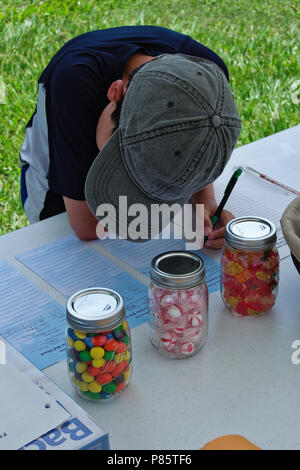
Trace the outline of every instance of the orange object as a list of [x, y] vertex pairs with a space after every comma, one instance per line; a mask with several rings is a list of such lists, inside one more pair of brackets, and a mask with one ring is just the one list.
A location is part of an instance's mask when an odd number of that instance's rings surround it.
[[253, 275], [249, 269], [247, 269], [236, 275], [236, 280], [240, 283], [241, 283], [245, 282], [253, 277]]
[[94, 366], [89, 366], [88, 369], [88, 373], [93, 376], [97, 376], [100, 372], [100, 368], [92, 367]]
[[104, 345], [104, 349], [108, 351], [113, 351], [118, 347], [119, 343], [119, 342], [113, 339], [109, 339]]
[[99, 347], [106, 343], [107, 339], [105, 335], [97, 335], [92, 338], [92, 343], [95, 347]]
[[210, 441], [203, 447], [199, 450], [262, 450], [244, 437], [240, 435], [225, 435]]
[[124, 389], [125, 387], [125, 381], [123, 381], [123, 382], [118, 385], [117, 384], [116, 393]]
[[128, 363], [127, 361], [122, 361], [122, 362], [117, 364], [115, 368], [112, 372], [113, 377], [117, 377], [118, 375], [122, 373], [123, 370], [127, 367]]
[[117, 354], [125, 352], [127, 350], [127, 346], [124, 342], [120, 342], [117, 346], [115, 351]]
[[104, 373], [97, 375], [96, 379], [99, 384], [101, 385], [106, 384], [112, 381], [113, 378], [111, 374], [109, 373]]
[[256, 273], [256, 277], [260, 280], [264, 282], [270, 282], [271, 278], [272, 278], [272, 274], [271, 273], [267, 273], [262, 271], [257, 271]]
[[242, 266], [236, 262], [230, 261], [225, 265], [224, 270], [225, 273], [232, 276], [235, 276], [240, 273], [244, 270], [243, 266]]
[[106, 365], [103, 367], [105, 367], [107, 368], [103, 370], [107, 372], [109, 373], [113, 373], [112, 372], [115, 368], [115, 363], [112, 361], [107, 361]]

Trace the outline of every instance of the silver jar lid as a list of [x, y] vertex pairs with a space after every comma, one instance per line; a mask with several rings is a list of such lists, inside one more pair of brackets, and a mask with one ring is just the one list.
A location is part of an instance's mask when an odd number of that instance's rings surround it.
[[153, 281], [159, 286], [171, 288], [182, 289], [193, 287], [204, 281], [205, 277], [205, 262], [200, 256], [188, 251], [170, 251], [158, 255], [154, 257], [151, 263], [150, 276]]
[[259, 217], [240, 217], [232, 220], [226, 225], [225, 234], [225, 240], [231, 247], [246, 251], [265, 250], [273, 248], [277, 241], [276, 228], [274, 224], [267, 219]]
[[125, 316], [125, 311], [122, 297], [116, 292], [110, 289], [98, 287], [91, 288], [82, 290], [72, 295], [67, 302], [66, 312], [67, 316], [67, 320], [71, 327], [80, 331], [91, 332], [105, 331], [116, 327], [122, 321]]

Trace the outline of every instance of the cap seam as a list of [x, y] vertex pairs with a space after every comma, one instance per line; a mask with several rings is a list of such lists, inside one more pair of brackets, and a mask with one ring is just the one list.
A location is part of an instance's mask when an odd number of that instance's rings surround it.
[[189, 177], [194, 170], [198, 162], [201, 155], [205, 152], [213, 137], [213, 129], [210, 128], [205, 140], [200, 147], [199, 151], [197, 151], [193, 158], [192, 157], [191, 163], [185, 174], [174, 183], [179, 184], [186, 182]]
[[[129, 177], [132, 181], [144, 195], [153, 199], [159, 202], [161, 202], [160, 199], [159, 199], [143, 189], [140, 184], [132, 174], [132, 173], [129, 167], [123, 154], [123, 149], [121, 145], [121, 154], [122, 162], [127, 173]], [[163, 186], [161, 185], [159, 185], [155, 191], [159, 191]], [[121, 135], [120, 133], [120, 137], [121, 139]]]
[[225, 96], [224, 89], [224, 74], [223, 77], [218, 69], [216, 69], [216, 73], [218, 77], [219, 93], [216, 109], [217, 109], [216, 113], [220, 116], [223, 108], [224, 100], [224, 94]]
[[[141, 189], [139, 183], [138, 185], [134, 179], [134, 183], [143, 194], [149, 198], [152, 199], [157, 202], [164, 203], [173, 204], [177, 202], [175, 200], [171, 200], [163, 201], [155, 197], [151, 194], [147, 193]], [[109, 196], [107, 190], [108, 184], [103, 184], [103, 194], [109, 201]], [[109, 183], [109, 181], [105, 182], [108, 183]], [[130, 177], [131, 179], [131, 175], [130, 173]]]
[[186, 92], [198, 102], [198, 104], [202, 105], [209, 116], [211, 112], [213, 112], [214, 108], [197, 89], [190, 85], [187, 81], [183, 80], [176, 76], [172, 75], [167, 72], [153, 71], [142, 70], [135, 77], [136, 80], [144, 78], [144, 76], [151, 76], [165, 78], [165, 80], [170, 81], [178, 85], [181, 84], [181, 88]]
[[[220, 145], [221, 151], [221, 160], [220, 167], [221, 171], [220, 174], [223, 170], [225, 165], [226, 159], [226, 153], [225, 151], [226, 147], [226, 143], [225, 143], [223, 134], [221, 130], [221, 129], [220, 125], [219, 127], [215, 128], [216, 133], [216, 137]], [[221, 113], [223, 109], [225, 92], [224, 88], [224, 84], [223, 77], [221, 79], [219, 70], [217, 70], [217, 74], [219, 78], [219, 93], [220, 107], [220, 111], [216, 114], [221, 114]]]
[[[194, 170], [198, 162], [200, 157], [207, 148], [211, 141], [213, 136], [213, 131], [214, 130], [210, 129], [211, 133], [211, 137], [209, 140], [208, 137], [210, 133], [208, 131], [208, 133], [205, 140], [197, 151], [192, 159], [190, 164], [187, 169], [184, 175], [172, 183], [172, 185], [169, 185], [168, 189], [172, 189], [175, 185], [178, 185], [186, 182], [189, 177]], [[162, 195], [166, 193], [168, 191], [167, 190], [162, 193]], [[200, 150], [203, 148], [204, 146], [204, 150]]]
[[206, 122], [197, 120], [186, 123], [177, 123], [173, 125], [168, 125], [164, 127], [160, 127], [159, 129], [155, 129], [138, 134], [134, 136], [127, 136], [125, 137], [121, 136], [122, 144], [125, 146], [135, 143], [144, 141], [149, 140], [153, 138], [159, 137], [179, 131], [189, 129], [194, 129], [206, 127], [210, 127], [210, 122], [207, 117], [205, 119]]
[[[191, 123], [183, 123], [151, 130], [134, 136], [121, 137], [123, 146], [127, 146], [134, 143], [140, 142], [154, 138], [163, 136], [167, 134], [170, 134], [179, 130], [184, 130], [188, 127], [190, 129], [202, 128], [206, 127], [210, 128], [210, 122], [205, 123], [207, 124], [200, 125], [199, 121], [195, 121]], [[241, 121], [233, 119], [226, 117], [228, 118], [221, 117], [222, 121], [226, 120], [225, 122], [221, 122], [221, 126], [225, 124], [234, 127], [240, 127]], [[231, 119], [232, 122], [228, 122], [227, 119]], [[208, 121], [207, 117], [205, 121]]]
[[216, 134], [218, 141], [219, 139], [220, 146], [222, 149], [222, 157], [220, 167], [222, 172], [225, 166], [226, 160], [226, 153], [225, 151], [226, 145], [223, 134], [221, 131], [221, 129], [216, 129]]
[[221, 116], [221, 118], [224, 122], [222, 124], [230, 125], [234, 127], [240, 127], [241, 125], [241, 120], [233, 118], [231, 118], [227, 116]]

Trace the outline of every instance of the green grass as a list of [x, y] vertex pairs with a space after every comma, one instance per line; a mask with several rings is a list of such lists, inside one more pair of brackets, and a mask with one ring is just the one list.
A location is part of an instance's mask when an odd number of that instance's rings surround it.
[[0, 1], [0, 101], [4, 102], [3, 93], [5, 87], [5, 103], [0, 105], [0, 234], [28, 225], [19, 197], [19, 177], [18, 154], [24, 138], [26, 124], [35, 108], [38, 77], [57, 50], [68, 40], [77, 35], [91, 30], [126, 25], [150, 24], [168, 27], [190, 35], [215, 51], [223, 58], [229, 69], [232, 89], [243, 121], [243, 128], [237, 146], [243, 145], [295, 125], [299, 123], [299, 105], [292, 98], [291, 86], [299, 79], [299, 29], [300, 9], [299, 0], [230, 0], [100, 0], [96, 1], [54, 0], [45, 1], [29, 0]]

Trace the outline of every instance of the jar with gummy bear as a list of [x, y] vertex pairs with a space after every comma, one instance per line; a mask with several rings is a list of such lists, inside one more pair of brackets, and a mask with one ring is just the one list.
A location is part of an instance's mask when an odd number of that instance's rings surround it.
[[258, 217], [240, 217], [232, 220], [226, 225], [225, 234], [225, 243], [221, 255], [221, 290], [223, 301], [233, 314], [242, 317], [257, 317], [266, 313], [274, 306], [278, 292], [279, 276], [279, 257], [276, 245], [276, 229], [273, 223], [266, 219]]
[[185, 358], [193, 355], [206, 343], [208, 331], [208, 292], [205, 280], [205, 263], [201, 257], [191, 252], [185, 251], [170, 251], [157, 256], [152, 260], [150, 273], [151, 281], [149, 288], [149, 330], [151, 343], [162, 355], [172, 358]]
[[106, 288], [96, 287], [77, 292], [69, 298], [66, 309], [67, 323], [66, 333], [68, 373], [72, 384], [81, 397], [93, 401], [102, 402], [119, 396], [127, 386], [129, 382], [132, 368], [131, 341], [131, 333], [125, 317], [125, 311], [122, 297], [116, 292]]

